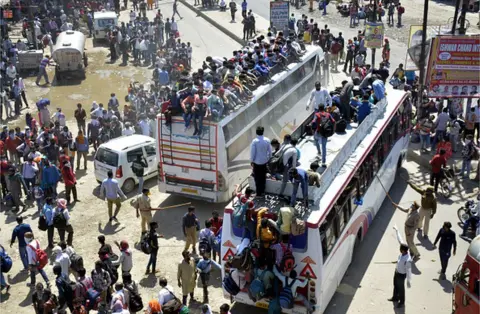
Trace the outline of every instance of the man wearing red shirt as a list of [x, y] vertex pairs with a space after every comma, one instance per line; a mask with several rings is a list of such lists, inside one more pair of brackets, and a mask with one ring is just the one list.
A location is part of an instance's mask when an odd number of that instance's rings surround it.
[[439, 182], [442, 176], [442, 167], [446, 167], [446, 161], [447, 161], [445, 156], [446, 152], [444, 149], [440, 149], [439, 154], [433, 155], [435, 156], [431, 159], [430, 164], [432, 166], [430, 180], [430, 185], [435, 187], [434, 188], [436, 194], [437, 193], [438, 187]]
[[20, 162], [16, 148], [20, 145], [22, 144], [22, 140], [17, 136], [15, 135], [15, 131], [12, 129], [9, 130], [9, 135], [6, 140], [5, 143], [9, 156], [9, 161], [16, 165], [20, 163]]
[[74, 202], [78, 202], [77, 195], [76, 184], [76, 180], [75, 175], [69, 161], [65, 160], [64, 159], [62, 170], [62, 175], [63, 181], [65, 185], [65, 191], [67, 203], [68, 206], [70, 203], [70, 194], [73, 193]]

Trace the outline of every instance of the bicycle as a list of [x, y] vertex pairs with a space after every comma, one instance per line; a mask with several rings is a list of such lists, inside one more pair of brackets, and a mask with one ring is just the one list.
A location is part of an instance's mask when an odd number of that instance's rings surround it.
[[451, 183], [452, 181], [452, 184], [455, 180], [454, 179], [455, 175], [455, 171], [454, 169], [449, 167], [444, 167], [446, 168], [442, 168], [442, 175], [439, 183], [441, 191], [441, 194], [446, 198], [450, 198], [452, 192], [454, 188], [454, 187]]
[[[460, 15], [457, 20], [457, 24], [455, 29], [459, 29], [461, 26], [461, 21], [462, 17]], [[448, 19], [447, 23], [450, 27], [450, 29], [452, 25], [453, 27], [454, 17], [452, 17]], [[465, 22], [464, 25], [466, 31], [470, 26], [470, 23], [468, 19], [465, 18]]]

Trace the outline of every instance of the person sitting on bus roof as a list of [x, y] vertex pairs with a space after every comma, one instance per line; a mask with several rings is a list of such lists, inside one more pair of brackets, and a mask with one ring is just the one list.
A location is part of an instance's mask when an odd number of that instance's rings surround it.
[[283, 287], [287, 285], [290, 286], [293, 295], [294, 301], [302, 302], [309, 312], [313, 312], [315, 309], [314, 305], [311, 304], [304, 295], [297, 293], [297, 288], [303, 288], [307, 286], [309, 280], [301, 280], [297, 278], [297, 273], [294, 269], [290, 273], [288, 277], [279, 272], [278, 268], [273, 266], [273, 271], [275, 275], [282, 283]]
[[271, 244], [275, 242], [277, 238], [275, 233], [270, 227], [268, 223], [268, 219], [263, 217], [268, 210], [268, 209], [269, 208], [265, 207], [261, 209], [260, 209], [258, 213], [257, 214], [257, 224], [256, 237], [260, 240], [263, 245], [264, 248], [269, 248]]
[[194, 98], [193, 115], [194, 131], [193, 135], [198, 135], [200, 136], [203, 130], [203, 119], [208, 117], [210, 114], [210, 110], [208, 106], [207, 105], [207, 99], [204, 95], [204, 91], [203, 90], [199, 90], [197, 96], [196, 94]]
[[369, 95], [365, 94], [364, 96], [363, 94], [363, 99], [360, 105], [357, 110], [357, 117], [358, 125], [360, 125], [363, 121], [371, 112], [371, 106], [372, 106], [369, 101]]
[[309, 186], [313, 186], [320, 187], [320, 180], [321, 176], [320, 175], [317, 171], [318, 171], [319, 166], [318, 162], [314, 162], [310, 164], [310, 169], [307, 170], [308, 180]]
[[210, 96], [209, 95], [207, 103], [210, 111], [211, 111], [214, 121], [220, 121], [223, 115], [224, 107], [222, 99], [218, 96], [217, 91], [217, 89], [213, 89]]
[[[375, 99], [377, 102], [385, 98], [385, 87], [384, 83], [381, 79], [377, 79], [373, 81], [372, 86], [374, 94]], [[375, 101], [374, 103], [376, 103]]]
[[183, 116], [185, 123], [185, 132], [190, 126], [190, 125], [193, 115], [193, 110], [194, 102], [195, 98], [194, 95], [188, 95], [187, 97], [182, 100], [181, 106], [184, 112]]

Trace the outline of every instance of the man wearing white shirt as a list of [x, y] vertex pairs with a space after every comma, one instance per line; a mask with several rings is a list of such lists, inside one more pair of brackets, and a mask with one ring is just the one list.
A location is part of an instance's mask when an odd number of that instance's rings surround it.
[[132, 10], [131, 10], [129, 14], [130, 19], [130, 23], [133, 23], [135, 21], [136, 17], [136, 12]]
[[9, 62], [8, 66], [6, 70], [6, 74], [9, 81], [9, 84], [7, 85], [11, 85], [13, 81], [16, 77], [17, 76], [17, 72], [16, 68], [13, 64], [12, 62]]
[[[110, 169], [107, 173], [108, 178], [103, 181], [101, 185], [100, 192], [100, 198], [102, 199], [106, 198], [107, 202], [109, 218], [109, 223], [113, 220], [118, 221], [116, 217], [120, 210], [121, 206], [121, 202], [120, 197], [125, 200], [127, 198], [123, 192], [120, 188], [117, 180], [113, 179], [113, 173]], [[112, 216], [113, 204], [117, 205], [116, 206], [115, 212]]]
[[65, 278], [69, 278], [69, 270], [71, 263], [70, 259], [67, 253], [62, 252], [62, 250], [60, 246], [55, 246], [52, 251], [55, 255], [55, 264], [60, 265], [62, 274]]
[[30, 108], [29, 107], [25, 92], [25, 85], [23, 79], [17, 75], [17, 77], [18, 85], [21, 91], [21, 96], [26, 106], [26, 108]]
[[310, 105], [313, 101], [313, 107], [315, 112], [319, 111], [318, 110], [319, 105], [322, 104], [326, 107], [330, 107], [332, 104], [332, 99], [327, 89], [321, 87], [321, 84], [318, 80], [315, 84], [315, 90], [311, 92], [311, 95], [309, 99], [306, 108], [308, 111], [310, 107]]
[[150, 126], [148, 122], [146, 117], [143, 117], [143, 119], [141, 119], [139, 123], [139, 127], [141, 128], [142, 132], [142, 134], [146, 136], [150, 136]]
[[169, 301], [174, 299], [173, 288], [169, 285], [167, 283], [167, 279], [164, 277], [160, 277], [159, 280], [159, 284], [161, 288], [158, 295], [158, 301], [161, 306], [162, 306]]
[[411, 284], [411, 266], [412, 260], [410, 255], [408, 251], [408, 245], [404, 243], [398, 230], [395, 225], [394, 229], [396, 230], [397, 240], [400, 245], [400, 254], [397, 261], [394, 277], [394, 286], [393, 295], [388, 301], [394, 302], [398, 302], [396, 307], [400, 308], [404, 306], [405, 300], [405, 279], [407, 279], [407, 287], [410, 288]]
[[297, 149], [290, 143], [292, 140], [291, 135], [287, 134], [284, 138], [284, 142], [281, 149], [277, 154], [283, 155], [282, 161], [283, 165], [283, 174], [282, 183], [279, 195], [283, 195], [286, 185], [289, 180], [289, 171], [292, 167], [296, 167], [298, 160]]

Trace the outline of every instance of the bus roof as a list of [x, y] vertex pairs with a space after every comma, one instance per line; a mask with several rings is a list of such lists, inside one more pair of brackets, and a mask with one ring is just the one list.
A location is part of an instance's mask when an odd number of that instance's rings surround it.
[[[327, 149], [327, 159], [328, 169], [318, 168], [321, 175], [321, 184], [320, 188], [310, 187], [311, 194], [309, 190], [309, 199], [314, 201], [314, 206], [310, 205], [308, 211], [303, 215], [307, 220], [307, 225], [312, 228], [318, 228], [328, 211], [338, 198], [364, 159], [395, 113], [407, 94], [399, 90], [389, 89], [386, 97], [378, 103], [376, 108], [359, 127], [352, 128], [355, 124], [350, 125], [344, 134], [335, 134], [329, 138]], [[313, 161], [319, 161], [316, 147], [313, 140], [313, 136], [306, 136], [300, 140], [296, 147], [300, 150], [299, 168], [307, 170]], [[278, 191], [278, 187], [272, 186], [272, 184], [281, 184], [277, 181], [267, 180], [266, 192], [274, 194], [274, 191]], [[304, 124], [295, 130], [291, 137], [299, 138], [303, 134]], [[253, 177], [249, 177], [249, 185], [253, 185]], [[306, 103], [309, 94], [304, 98]]]
[[480, 235], [479, 235], [475, 237], [470, 244], [468, 250], [468, 254], [478, 262], [480, 262]]
[[[220, 122], [222, 127], [232, 121], [237, 116], [250, 107], [250, 105], [260, 98], [282, 81], [295, 70], [300, 67], [304, 63], [291, 63], [287, 66], [290, 71], [283, 71], [276, 74], [271, 78], [275, 83], [268, 84], [264, 84], [260, 86], [253, 91], [253, 96], [251, 100], [244, 106], [224, 117]], [[321, 55], [323, 59], [324, 54], [323, 50], [318, 46], [306, 45], [306, 52], [302, 58], [301, 57], [302, 61], [309, 60], [315, 55]]]

